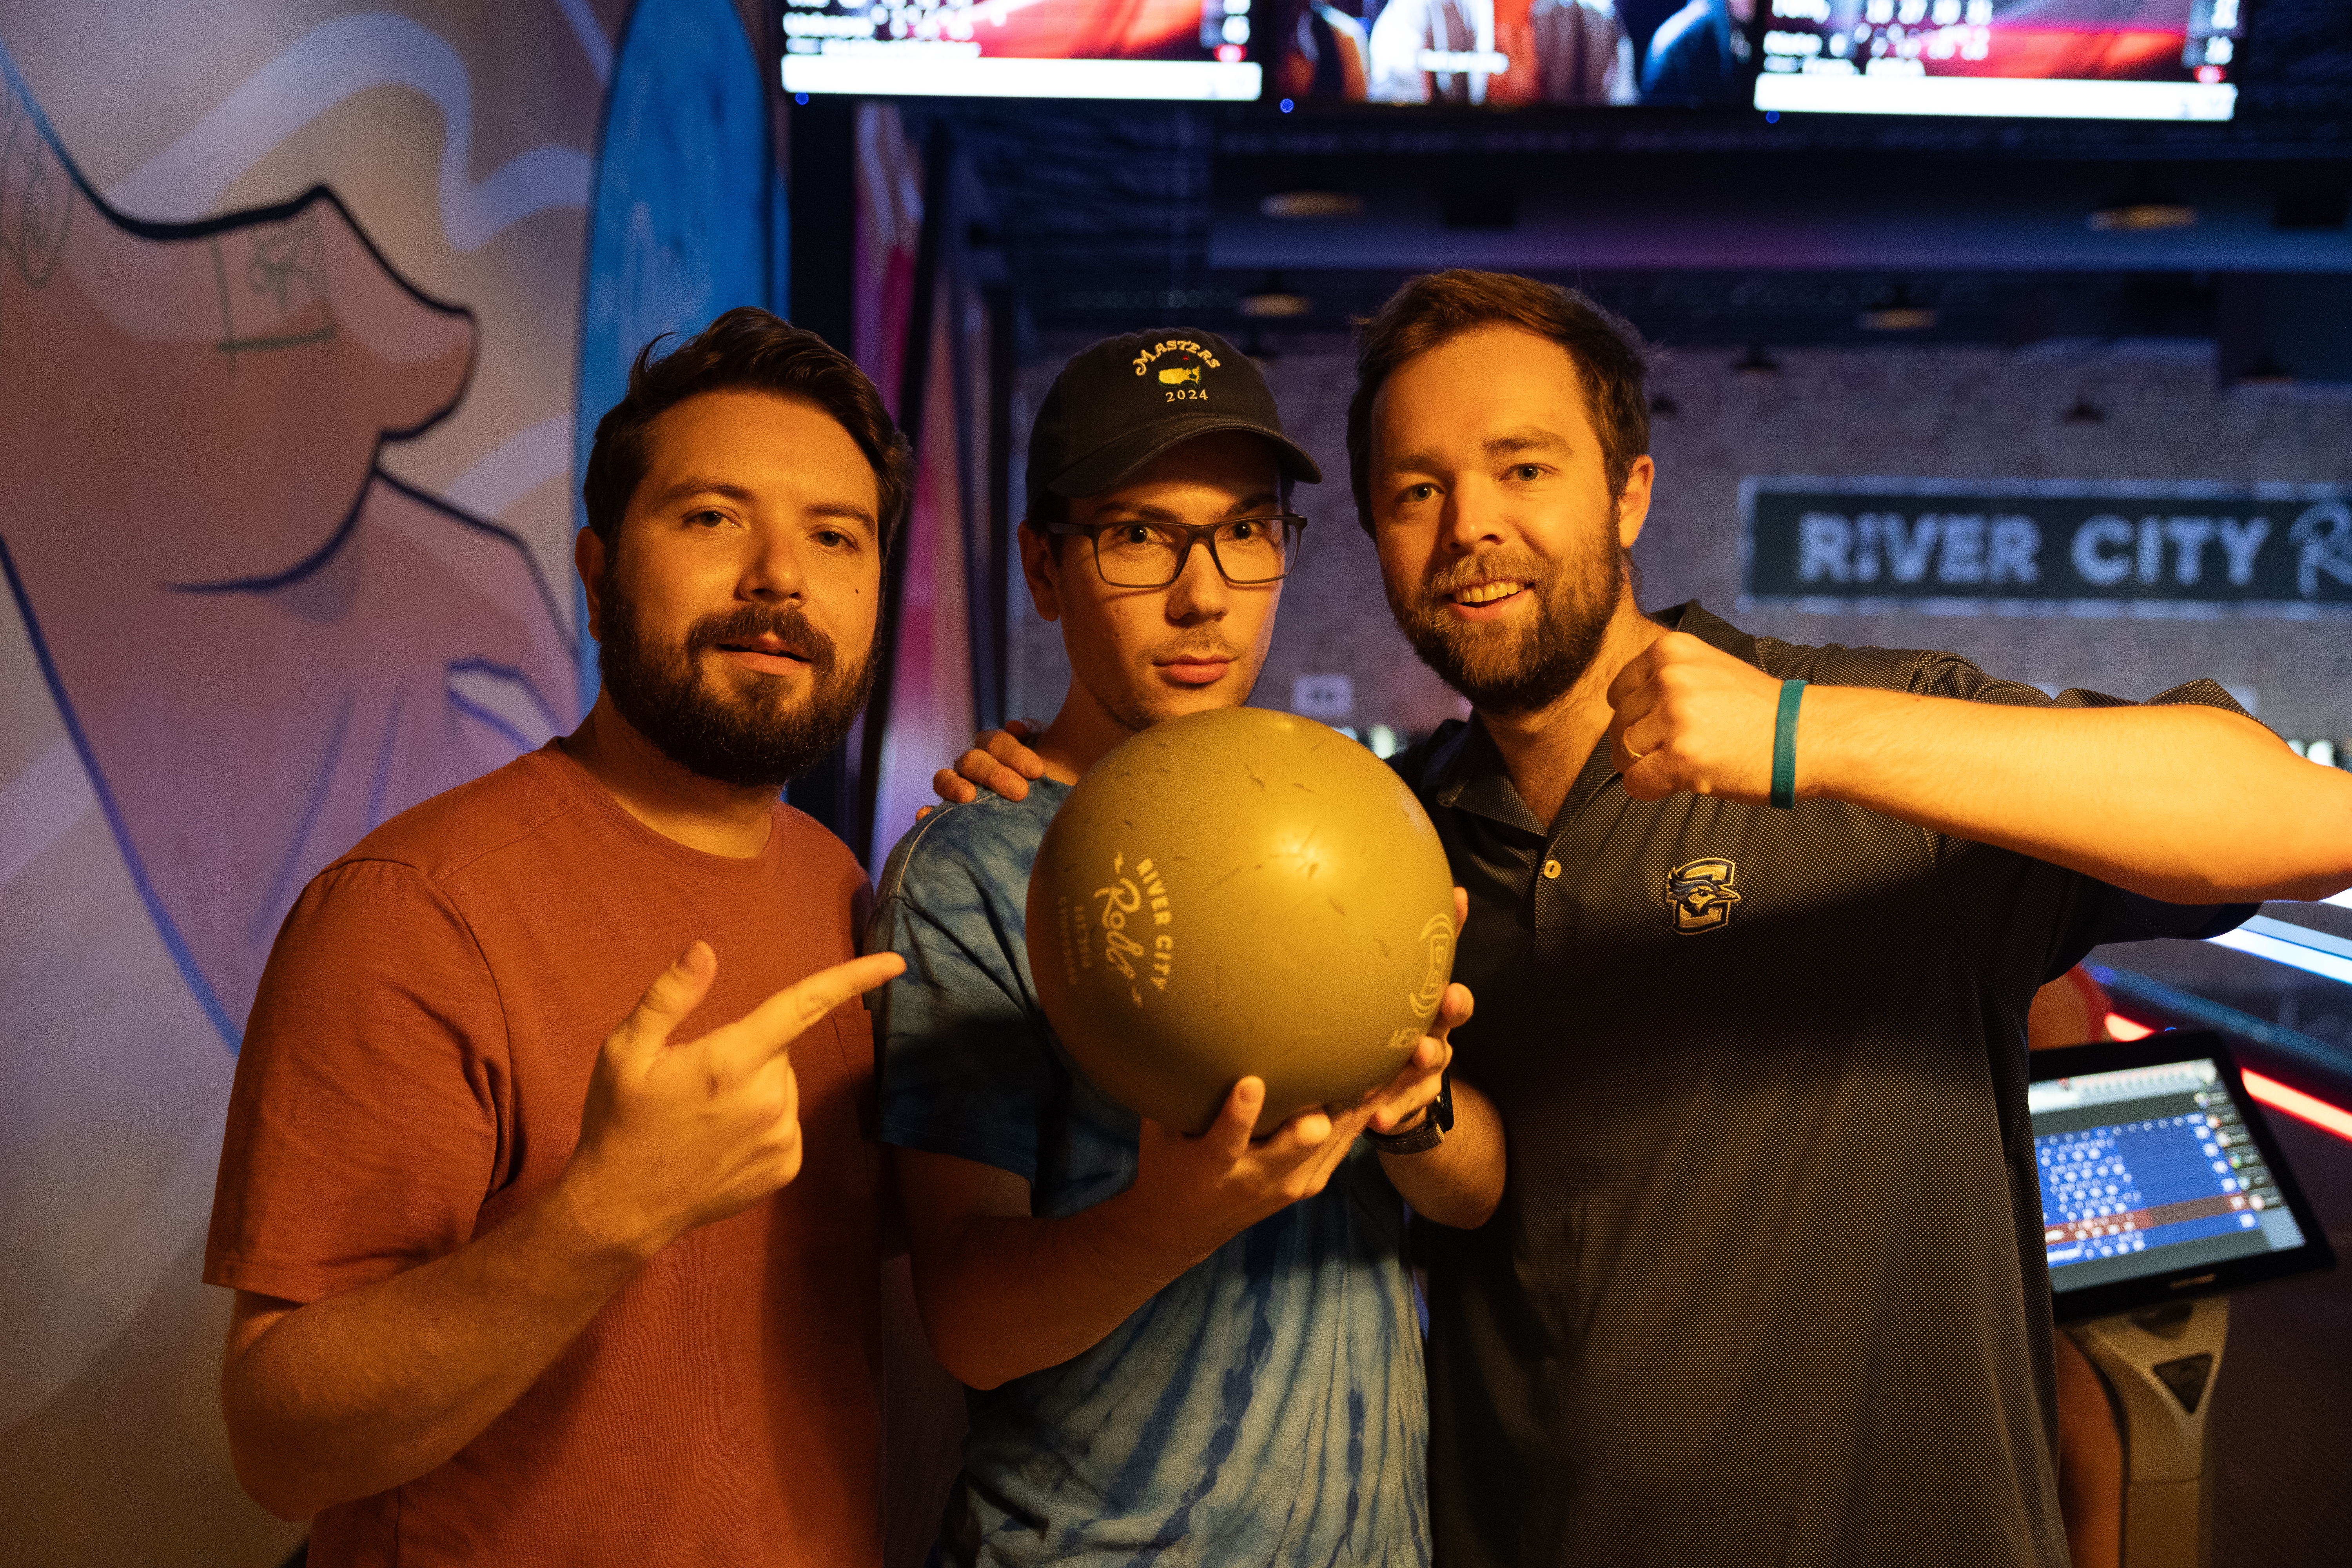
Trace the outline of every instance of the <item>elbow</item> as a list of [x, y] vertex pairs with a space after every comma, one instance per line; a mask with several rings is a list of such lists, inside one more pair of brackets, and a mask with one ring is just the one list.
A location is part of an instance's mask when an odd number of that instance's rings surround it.
[[1499, 1207], [1501, 1190], [1498, 1184], [1493, 1190], [1463, 1195], [1457, 1202], [1444, 1205], [1444, 1212], [1428, 1214], [1426, 1217], [1453, 1229], [1474, 1230], [1481, 1227], [1490, 1220]]
[[282, 1521], [298, 1522], [312, 1518], [323, 1509], [346, 1499], [327, 1494], [300, 1439], [273, 1424], [252, 1389], [241, 1385], [234, 1363], [223, 1379], [221, 1402], [233, 1472], [241, 1489], [255, 1503]]
[[935, 1303], [922, 1289], [922, 1274], [917, 1273], [916, 1311], [933, 1357], [946, 1373], [966, 1387], [982, 1393], [994, 1390], [1018, 1373], [1003, 1366], [1000, 1356], [993, 1356], [984, 1325], [965, 1326], [958, 1321], [954, 1305]]
[[1011, 1380], [1011, 1375], [998, 1371], [981, 1361], [970, 1361], [954, 1363], [941, 1363], [949, 1373], [964, 1386], [976, 1392], [992, 1392]]
[[240, 1435], [236, 1422], [230, 1422], [229, 1445], [233, 1470], [240, 1487], [254, 1502], [278, 1520], [296, 1523], [311, 1518], [335, 1500], [314, 1497], [299, 1474], [249, 1434]]

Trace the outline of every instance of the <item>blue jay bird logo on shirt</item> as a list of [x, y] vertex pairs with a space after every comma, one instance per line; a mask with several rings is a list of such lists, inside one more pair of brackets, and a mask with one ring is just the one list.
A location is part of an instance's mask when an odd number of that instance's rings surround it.
[[1694, 934], [1721, 928], [1728, 923], [1734, 907], [1743, 900], [1735, 887], [1737, 862], [1721, 857], [1694, 860], [1674, 869], [1667, 879], [1666, 894], [1677, 934]]

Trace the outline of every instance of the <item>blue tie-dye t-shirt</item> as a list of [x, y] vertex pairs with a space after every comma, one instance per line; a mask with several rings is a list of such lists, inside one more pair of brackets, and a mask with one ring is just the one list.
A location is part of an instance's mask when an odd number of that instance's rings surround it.
[[[1402, 1205], [1369, 1147], [1360, 1142], [1320, 1194], [1257, 1223], [1160, 1290], [1098, 1343], [1073, 1360], [968, 1395], [970, 1431], [934, 1561], [954, 1564], [1408, 1565], [1427, 1563], [1424, 1375], [1419, 1331], [1402, 1258]], [[1070, 1216], [1124, 1191], [1137, 1173], [1138, 1121], [1079, 1073], [1046, 1024], [1032, 985], [1024, 930], [1027, 879], [1045, 829], [1069, 788], [1040, 781], [1022, 804], [990, 796], [934, 813], [900, 841], [884, 871], [868, 950], [900, 952], [908, 969], [877, 998], [879, 1138], [887, 1143], [981, 1162], [1028, 1180], [1036, 1216]]]

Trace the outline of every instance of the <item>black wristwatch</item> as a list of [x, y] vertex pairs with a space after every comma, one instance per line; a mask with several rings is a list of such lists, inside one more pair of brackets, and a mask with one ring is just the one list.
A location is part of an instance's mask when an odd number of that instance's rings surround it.
[[1438, 1146], [1454, 1126], [1454, 1111], [1450, 1095], [1450, 1068], [1442, 1077], [1439, 1095], [1429, 1103], [1419, 1124], [1407, 1131], [1384, 1134], [1366, 1131], [1363, 1135], [1381, 1153], [1409, 1156]]

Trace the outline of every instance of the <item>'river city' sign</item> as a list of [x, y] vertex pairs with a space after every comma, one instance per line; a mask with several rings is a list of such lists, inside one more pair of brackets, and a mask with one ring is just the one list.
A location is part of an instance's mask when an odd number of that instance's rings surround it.
[[2231, 485], [2200, 482], [1750, 478], [1742, 482], [1744, 605], [1774, 605], [1826, 612], [1899, 608], [1945, 614], [2205, 616], [2233, 614], [2305, 616], [2352, 614], [2352, 485]]

